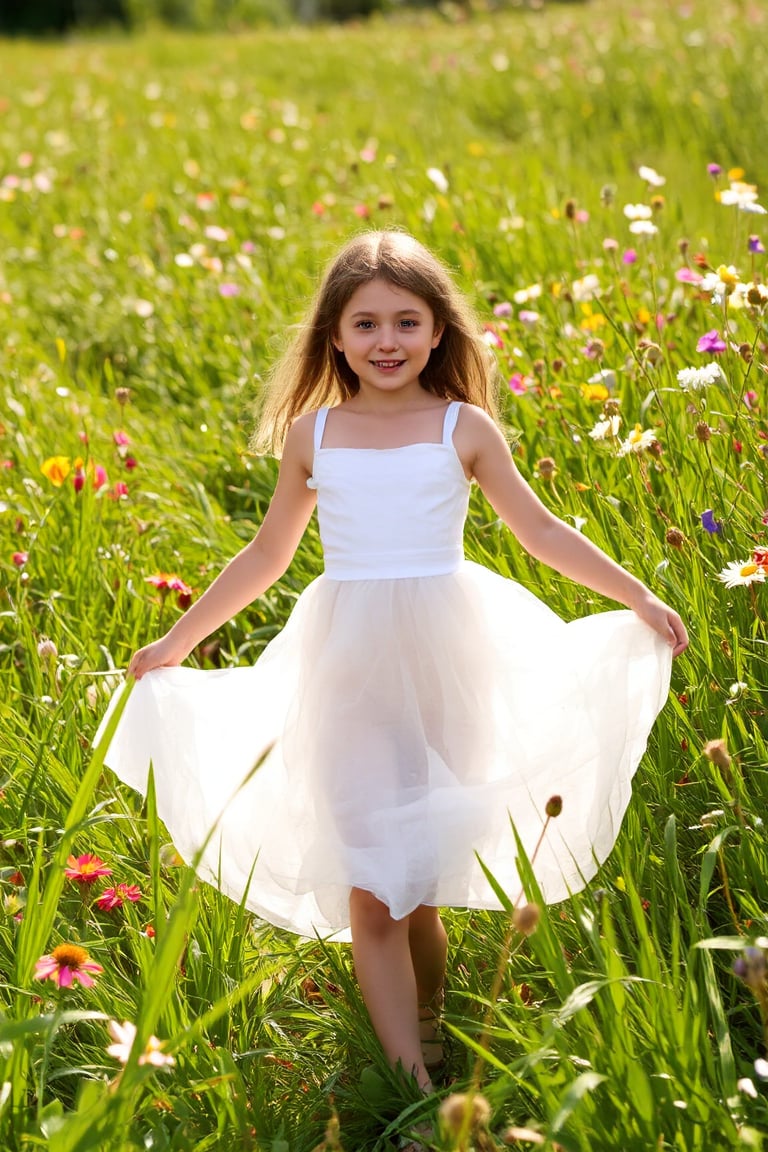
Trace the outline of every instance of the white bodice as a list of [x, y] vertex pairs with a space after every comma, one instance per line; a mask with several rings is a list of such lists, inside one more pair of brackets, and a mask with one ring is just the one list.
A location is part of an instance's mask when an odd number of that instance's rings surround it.
[[317, 489], [319, 529], [324, 552], [326, 577], [336, 580], [386, 579], [438, 575], [456, 571], [463, 559], [463, 529], [468, 507], [470, 485], [454, 447], [452, 438], [461, 403], [452, 401], [445, 411], [442, 442], [412, 444], [390, 449], [350, 448], [322, 448], [322, 442], [328, 408], [318, 410], [315, 421], [313, 474], [306, 485]]

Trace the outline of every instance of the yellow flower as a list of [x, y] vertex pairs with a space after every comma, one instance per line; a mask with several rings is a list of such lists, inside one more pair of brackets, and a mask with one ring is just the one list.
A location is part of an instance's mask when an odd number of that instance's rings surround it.
[[581, 395], [588, 401], [604, 402], [609, 395], [608, 389], [602, 384], [595, 384], [585, 383], [581, 385]]
[[41, 472], [57, 487], [62, 486], [70, 471], [70, 461], [68, 457], [60, 456], [54, 456], [46, 459], [41, 466]]
[[717, 274], [722, 283], [732, 289], [736, 287], [739, 282], [738, 274], [737, 274], [729, 267], [722, 264], [717, 268]]
[[728, 170], [727, 177], [729, 181], [737, 181], [742, 180], [745, 174], [745, 170], [740, 167], [735, 167]]

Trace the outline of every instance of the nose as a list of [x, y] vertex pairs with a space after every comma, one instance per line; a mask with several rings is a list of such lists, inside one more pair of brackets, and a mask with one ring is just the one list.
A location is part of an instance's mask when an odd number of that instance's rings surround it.
[[398, 346], [398, 342], [397, 335], [395, 329], [389, 326], [381, 326], [378, 331], [378, 344], [381, 350], [390, 350]]

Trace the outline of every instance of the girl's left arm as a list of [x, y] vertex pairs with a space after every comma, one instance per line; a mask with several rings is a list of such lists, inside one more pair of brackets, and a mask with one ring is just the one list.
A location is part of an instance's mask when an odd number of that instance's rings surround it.
[[575, 581], [630, 608], [660, 634], [673, 649], [673, 655], [679, 655], [689, 645], [686, 629], [679, 615], [587, 538], [549, 511], [519, 474], [502, 433], [492, 419], [479, 408], [464, 404], [454, 437], [457, 451], [466, 469], [477, 481], [490, 504], [530, 554]]

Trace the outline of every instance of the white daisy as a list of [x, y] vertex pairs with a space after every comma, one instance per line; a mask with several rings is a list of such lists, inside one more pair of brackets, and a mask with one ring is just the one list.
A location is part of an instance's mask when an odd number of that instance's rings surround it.
[[636, 220], [629, 224], [629, 230], [632, 234], [639, 235], [654, 235], [658, 232], [658, 228], [651, 221], [642, 219]]
[[666, 183], [666, 179], [651, 167], [641, 165], [638, 169], [638, 174], [649, 186], [660, 187]]
[[593, 428], [589, 433], [590, 438], [597, 440], [609, 438], [614, 438], [618, 435], [618, 431], [621, 421], [619, 413], [611, 416], [605, 416], [596, 422]]
[[621, 444], [618, 451], [618, 456], [624, 456], [628, 454], [639, 454], [649, 449], [658, 442], [656, 436], [652, 429], [642, 429], [640, 424], [636, 424], [634, 428], [626, 439]]
[[725, 378], [719, 364], [714, 361], [700, 368], [685, 368], [678, 371], [677, 376], [678, 383], [683, 391], [697, 391], [707, 386], [723, 382]]
[[732, 561], [718, 574], [718, 578], [729, 588], [765, 581], [765, 571], [750, 559], [742, 561]]
[[640, 220], [649, 220], [652, 215], [652, 211], [651, 207], [643, 204], [626, 204], [622, 210], [626, 218], [633, 221]]

